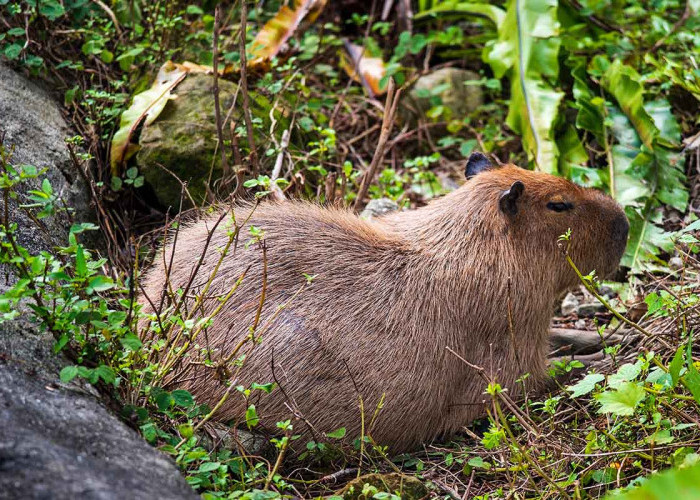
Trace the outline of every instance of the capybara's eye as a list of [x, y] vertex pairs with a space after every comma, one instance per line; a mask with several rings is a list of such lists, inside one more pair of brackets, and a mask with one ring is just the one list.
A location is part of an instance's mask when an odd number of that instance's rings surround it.
[[573, 208], [573, 204], [569, 202], [548, 202], [546, 206], [550, 210], [552, 210], [556, 212], [561, 212], [565, 211], [570, 210]]

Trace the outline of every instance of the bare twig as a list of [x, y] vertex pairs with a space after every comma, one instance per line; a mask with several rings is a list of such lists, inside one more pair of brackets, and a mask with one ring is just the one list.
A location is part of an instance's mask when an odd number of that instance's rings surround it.
[[290, 134], [291, 124], [290, 128], [284, 131], [281, 138], [278, 154], [270, 178], [270, 187], [273, 197], [279, 201], [283, 201], [286, 199], [284, 193], [275, 181], [278, 179], [280, 175], [284, 157], [290, 140]]
[[247, 9], [246, 0], [241, 1], [241, 11], [240, 42], [239, 46], [240, 56], [240, 82], [239, 86], [243, 96], [243, 114], [246, 127], [247, 137], [250, 152], [249, 157], [252, 168], [253, 176], [256, 177], [259, 173], [259, 167], [256, 149], [254, 139], [250, 109], [250, 105], [247, 82], [247, 77], [246, 36]]
[[222, 122], [218, 81], [218, 41], [221, 24], [221, 16], [220, 5], [217, 5], [215, 9], [212, 50], [213, 60], [213, 90], [215, 113], [218, 147], [221, 157], [221, 165], [223, 173], [223, 186], [227, 185], [233, 175], [227, 161], [227, 157], [224, 145], [224, 139], [222, 126]]
[[358, 192], [354, 208], [357, 213], [365, 206], [364, 199], [366, 196], [377, 169], [384, 157], [387, 143], [390, 133], [392, 129], [401, 91], [401, 89], [396, 89], [393, 79], [389, 79], [386, 102], [384, 108], [383, 119], [379, 139], [370, 165], [363, 178], [361, 186]]

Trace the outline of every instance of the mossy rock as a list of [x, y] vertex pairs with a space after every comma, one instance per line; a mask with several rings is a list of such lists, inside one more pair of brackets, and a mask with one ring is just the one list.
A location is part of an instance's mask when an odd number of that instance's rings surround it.
[[[190, 74], [173, 90], [177, 98], [170, 100], [156, 120], [142, 130], [139, 141], [140, 149], [136, 156], [136, 162], [146, 181], [163, 207], [179, 207], [181, 195], [181, 185], [177, 178], [187, 183], [189, 193], [198, 205], [205, 201], [207, 181], [212, 186], [218, 185], [223, 174], [220, 153], [216, 148], [218, 139], [217, 135], [213, 91], [213, 76], [202, 74]], [[252, 120], [262, 122], [254, 127], [255, 144], [258, 150], [269, 146], [270, 113], [273, 103], [264, 96], [251, 90], [249, 94]], [[229, 119], [239, 126], [244, 126], [242, 93], [236, 96], [238, 85], [230, 81], [219, 79], [220, 108], [223, 121], [236, 98], [236, 103]], [[275, 131], [278, 139], [289, 124], [283, 104], [276, 107], [275, 117], [278, 122]], [[247, 139], [245, 135], [239, 139], [239, 145], [247, 147]], [[224, 130], [225, 139], [229, 139], [229, 123]], [[189, 200], [183, 199], [183, 208], [191, 207]]]
[[408, 94], [400, 101], [400, 115], [402, 120], [414, 124], [419, 121], [433, 121], [428, 115], [428, 111], [435, 106], [438, 101], [445, 110], [438, 120], [461, 120], [479, 108], [483, 103], [483, 91], [479, 85], [467, 85], [468, 82], [480, 80], [480, 76], [475, 72], [458, 68], [441, 68], [431, 73], [424, 75], [417, 79]]
[[[399, 496], [404, 500], [416, 500], [426, 498], [429, 493], [427, 488], [420, 480], [415, 477], [398, 473], [380, 474], [374, 474], [364, 475], [351, 481], [342, 489], [335, 494], [341, 496], [346, 500], [370, 500], [377, 492], [385, 492], [395, 494]], [[363, 493], [366, 488], [367, 491]]]

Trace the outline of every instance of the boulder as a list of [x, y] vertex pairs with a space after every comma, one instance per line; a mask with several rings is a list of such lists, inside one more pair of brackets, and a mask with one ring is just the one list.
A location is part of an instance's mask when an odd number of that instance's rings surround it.
[[[141, 439], [137, 432], [128, 427], [109, 411], [92, 386], [77, 382], [66, 385], [60, 382], [59, 371], [68, 362], [64, 357], [53, 353], [53, 338], [29, 320], [27, 309], [16, 320], [0, 323], [0, 498], [103, 499], [197, 498], [172, 461]], [[7, 147], [14, 145], [13, 164], [27, 163], [48, 169], [44, 175], [50, 180], [54, 189], [76, 210], [76, 220], [85, 220], [85, 215], [90, 213], [84, 186], [67, 153], [63, 138], [73, 135], [48, 92], [0, 64], [0, 128], [6, 132], [4, 142]], [[16, 206], [10, 207], [10, 219], [19, 225], [19, 242], [33, 253], [66, 243], [69, 224], [62, 218], [41, 220], [45, 227], [39, 229]], [[16, 279], [0, 266], [0, 294]]]
[[[89, 206], [87, 189], [71, 159], [64, 140], [76, 134], [67, 126], [58, 107], [46, 91], [0, 63], [0, 135], [4, 133], [4, 144], [6, 149], [13, 148], [11, 163], [16, 165], [29, 164], [41, 169], [48, 168], [42, 177], [49, 178], [55, 193], [73, 209], [75, 219], [86, 222], [94, 220], [94, 214]], [[24, 234], [20, 234], [20, 243], [31, 251], [47, 250], [52, 246], [51, 235], [65, 235], [69, 226], [65, 217], [59, 217], [51, 220], [44, 220], [45, 231]], [[33, 222], [11, 201], [10, 211], [19, 227], [33, 226]], [[33, 180], [24, 185], [24, 191], [31, 189], [40, 189], [40, 180]]]
[[443, 106], [443, 113], [436, 119], [440, 121], [461, 120], [480, 107], [483, 103], [483, 91], [479, 85], [468, 85], [467, 82], [481, 80], [480, 76], [475, 72], [458, 68], [441, 68], [418, 78], [409, 92], [401, 102], [401, 117], [406, 121], [413, 123], [417, 121], [434, 121], [434, 119], [428, 116], [428, 111], [437, 106]]
[[370, 220], [373, 218], [378, 217], [399, 210], [399, 205], [394, 201], [388, 198], [371, 199], [361, 213], [359, 217]]
[[[146, 181], [153, 190], [162, 207], [179, 207], [181, 195], [181, 181], [186, 183], [194, 202], [199, 205], [206, 199], [207, 183], [215, 189], [222, 177], [220, 152], [216, 149], [218, 140], [212, 89], [214, 77], [204, 74], [190, 74], [174, 90], [177, 98], [169, 101], [156, 120], [142, 130], [139, 141], [140, 149], [136, 156], [136, 162]], [[256, 146], [269, 145], [270, 111], [274, 104], [257, 92], [249, 91], [250, 105], [252, 118], [261, 122], [253, 127]], [[237, 84], [223, 79], [219, 79], [220, 111], [224, 120], [236, 98], [229, 120], [237, 127], [244, 127], [242, 97]], [[276, 110], [276, 133], [280, 136], [290, 123]], [[239, 139], [239, 146], [247, 148], [247, 137], [245, 133]], [[182, 205], [188, 209], [192, 205], [186, 198]], [[229, 138], [230, 125], [224, 129], [225, 137]]]
[[573, 293], [569, 292], [565, 297], [562, 302], [561, 307], [561, 313], [563, 316], [567, 316], [575, 312], [580, 303], [578, 298]]

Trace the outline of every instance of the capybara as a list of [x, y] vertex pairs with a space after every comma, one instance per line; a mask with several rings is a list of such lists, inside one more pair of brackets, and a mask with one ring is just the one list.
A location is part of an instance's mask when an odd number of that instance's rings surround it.
[[[475, 152], [466, 163], [466, 182], [459, 188], [419, 209], [393, 213], [367, 222], [348, 210], [299, 201], [266, 202], [229, 208], [225, 221], [233, 215], [242, 228], [237, 243], [230, 246], [213, 280], [209, 280], [233, 228], [223, 222], [211, 231], [225, 209], [180, 229], [142, 281], [146, 297], [141, 299], [147, 312], [162, 306], [167, 269], [169, 291], [191, 284], [185, 304], [191, 308], [195, 297], [207, 287], [201, 310], [210, 315], [243, 274], [242, 282], [168, 381], [170, 387], [189, 390], [198, 401], [214, 405], [228, 389], [224, 381], [237, 385], [278, 383], [273, 391], [252, 390], [249, 402], [235, 389], [213, 418], [228, 422], [244, 422], [247, 404], [255, 404], [261, 428], [274, 433], [276, 422], [295, 416], [295, 431], [316, 439], [343, 426], [348, 440], [360, 436], [362, 423], [359, 400], [363, 402], [365, 432], [392, 452], [402, 452], [439, 439], [447, 438], [484, 413], [485, 381], [447, 347], [505, 387], [514, 389], [517, 378], [529, 372], [528, 383], [542, 383], [546, 377], [549, 326], [557, 297], [578, 283], [558, 244], [558, 237], [572, 229], [569, 254], [584, 274], [595, 270], [600, 278], [616, 270], [626, 245], [629, 224], [621, 207], [604, 193], [581, 187], [561, 178], [509, 165], [495, 168], [484, 155]], [[262, 302], [255, 341], [240, 350], [225, 368], [219, 365], [250, 332]], [[251, 244], [250, 226], [263, 233], [266, 259], [261, 244]], [[193, 280], [200, 255], [205, 256]], [[295, 296], [311, 276], [312, 283]], [[265, 281], [264, 303], [260, 298]]]

